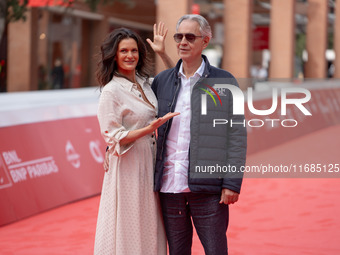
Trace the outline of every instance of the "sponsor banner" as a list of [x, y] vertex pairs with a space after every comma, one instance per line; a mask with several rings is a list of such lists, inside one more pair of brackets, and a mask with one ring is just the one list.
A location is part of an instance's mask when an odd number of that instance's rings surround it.
[[0, 135], [1, 139], [0, 150], [0, 225], [7, 224], [29, 216], [64, 204], [100, 193], [104, 173], [102, 165], [105, 151], [105, 143], [100, 134], [98, 122], [96, 116], [92, 116], [34, 123], [0, 128]]
[[[76, 200], [82, 199], [100, 193], [104, 173], [102, 165], [106, 145], [100, 134], [96, 113], [99, 93], [95, 88], [84, 89], [19, 93], [7, 93], [0, 96], [0, 226]], [[234, 91], [236, 96], [234, 100], [241, 101], [236, 106], [245, 112], [246, 119], [244, 123], [233, 123], [229, 120], [216, 119], [211, 114], [213, 108], [225, 106], [226, 97], [224, 93], [227, 88], [218, 87], [211, 91], [213, 84], [202, 87], [200, 96], [194, 100], [200, 100], [200, 117], [205, 119], [209, 118], [209, 125], [213, 128], [220, 128], [227, 125], [244, 125], [248, 132], [248, 156], [321, 129], [340, 123], [340, 89], [337, 84], [329, 86], [325, 83], [317, 84], [307, 87], [311, 97], [299, 107], [300, 99], [307, 98], [307, 93], [291, 93], [286, 95], [286, 101], [281, 100], [281, 88], [274, 97], [271, 89], [265, 92], [254, 91], [254, 99], [247, 100], [248, 96], [242, 92]], [[269, 115], [261, 114], [269, 109], [273, 109]], [[282, 115], [282, 104], [284, 104], [286, 113]], [[307, 110], [311, 115], [304, 114], [301, 109]], [[252, 107], [248, 107], [251, 100]], [[276, 98], [277, 105], [273, 104]]]

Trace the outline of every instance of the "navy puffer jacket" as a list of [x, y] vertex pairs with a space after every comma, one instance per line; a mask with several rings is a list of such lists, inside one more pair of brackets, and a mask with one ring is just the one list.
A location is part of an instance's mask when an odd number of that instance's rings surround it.
[[[191, 117], [190, 130], [191, 134], [188, 177], [188, 182], [191, 192], [219, 194], [223, 187], [234, 191], [240, 193], [243, 175], [241, 169], [245, 164], [246, 157], [247, 137], [244, 115], [233, 115], [233, 98], [229, 89], [217, 89], [214, 91], [218, 92], [219, 98], [208, 88], [214, 86], [214, 84], [231, 84], [238, 87], [236, 79], [227, 71], [211, 66], [206, 57], [201, 55], [205, 62], [205, 69], [202, 77], [193, 87], [191, 95]], [[157, 75], [152, 84], [152, 88], [158, 99], [158, 117], [164, 116], [166, 113], [175, 111], [176, 103], [181, 82], [178, 72], [181, 64], [181, 59], [174, 68], [166, 70]], [[167, 137], [173, 120], [170, 120], [158, 129], [157, 152], [154, 183], [154, 190], [159, 191], [161, 186]], [[206, 94], [208, 90], [216, 99], [216, 104], [208, 95], [206, 102], [207, 115], [202, 115], [201, 109], [202, 94]], [[221, 124], [213, 126], [214, 119], [221, 119], [220, 123], [228, 121], [228, 124]], [[230, 125], [231, 121], [234, 125]]]

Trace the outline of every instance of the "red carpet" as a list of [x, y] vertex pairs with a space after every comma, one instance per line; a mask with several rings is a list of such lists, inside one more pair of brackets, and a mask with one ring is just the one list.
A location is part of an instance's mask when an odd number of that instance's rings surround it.
[[[245, 178], [239, 202], [231, 206], [230, 213], [230, 223], [228, 233], [230, 255], [312, 255], [340, 255], [340, 205], [339, 201], [340, 189], [340, 172], [335, 178], [308, 178], [314, 175], [309, 175], [298, 179], [288, 178]], [[0, 254], [5, 255], [13, 254], [17, 255], [26, 254], [35, 255], [92, 254], [97, 213], [99, 202], [99, 196], [91, 198], [64, 206], [0, 228]], [[281, 164], [319, 163], [323, 164], [334, 163], [340, 164], [340, 126], [336, 126], [313, 133], [263, 152], [249, 156], [247, 162], [248, 166], [266, 162]], [[196, 235], [194, 239], [193, 255], [205, 254]]]

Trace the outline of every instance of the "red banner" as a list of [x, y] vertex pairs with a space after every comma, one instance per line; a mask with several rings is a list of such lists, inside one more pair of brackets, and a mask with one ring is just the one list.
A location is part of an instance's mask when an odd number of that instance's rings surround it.
[[102, 165], [105, 149], [105, 144], [100, 134], [98, 122], [95, 116], [34, 123], [0, 128], [0, 135], [1, 139], [0, 154], [0, 226], [52, 208], [67, 203], [100, 193], [104, 171]]
[[[97, 107], [98, 95], [92, 90], [79, 89], [54, 92], [31, 92], [24, 94], [7, 93], [1, 96], [0, 141], [0, 226], [7, 224], [64, 204], [95, 195], [100, 193], [104, 171], [102, 165], [106, 145], [100, 133], [97, 117], [95, 115]], [[310, 90], [312, 99], [303, 104], [313, 116], [305, 116], [296, 105], [287, 105], [287, 115], [281, 116], [279, 104], [274, 113], [269, 116], [253, 115], [246, 111], [246, 124], [248, 131], [248, 155], [261, 151], [329, 126], [340, 124], [340, 86], [326, 86], [326, 84], [314, 84]], [[262, 99], [254, 100], [254, 108], [260, 110], [270, 109], [272, 105], [272, 98], [268, 96]], [[246, 101], [245, 109], [249, 109]], [[10, 108], [9, 103], [15, 106]], [[258, 92], [259, 96], [264, 92]]]
[[257, 28], [253, 29], [253, 41], [252, 46], [253, 44], [253, 50], [256, 51], [260, 50], [269, 49], [269, 27], [255, 27]]
[[36, 7], [53, 6], [69, 6], [73, 4], [73, 0], [29, 0], [28, 5], [28, 6], [32, 7]]

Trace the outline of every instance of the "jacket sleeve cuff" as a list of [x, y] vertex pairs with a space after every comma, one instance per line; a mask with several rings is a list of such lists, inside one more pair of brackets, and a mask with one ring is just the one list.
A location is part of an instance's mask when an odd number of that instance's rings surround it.
[[222, 187], [222, 189], [228, 189], [240, 194], [242, 182], [242, 179], [235, 178], [231, 179], [227, 178], [229, 179], [224, 179]]

